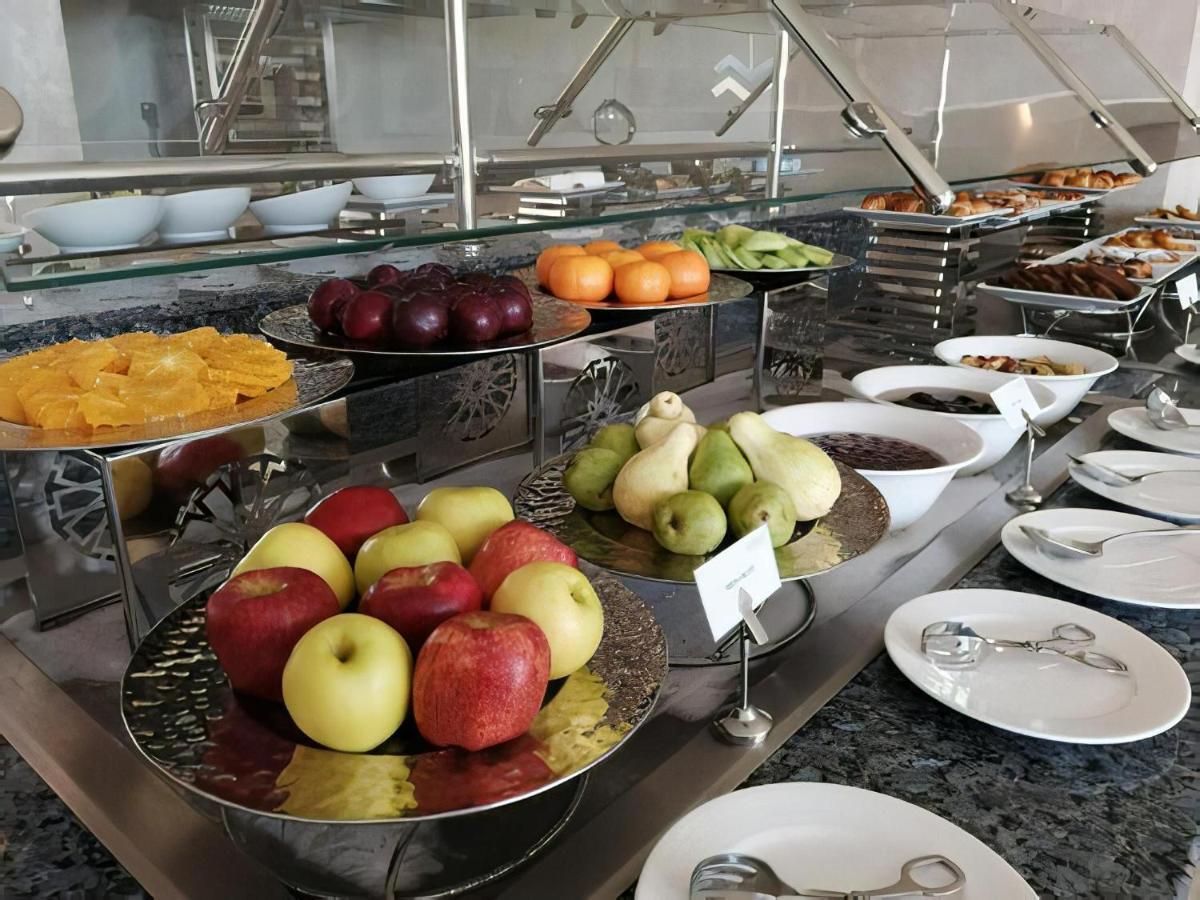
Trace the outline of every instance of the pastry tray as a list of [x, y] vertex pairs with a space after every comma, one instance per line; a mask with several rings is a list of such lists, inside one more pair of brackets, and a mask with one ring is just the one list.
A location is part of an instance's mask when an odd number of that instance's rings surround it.
[[[1172, 263], [1155, 263], [1151, 260], [1153, 277], [1148, 279], [1130, 278], [1133, 283], [1156, 286], [1170, 279], [1182, 270], [1194, 263], [1200, 255], [1200, 243], [1196, 243], [1196, 249], [1192, 251], [1170, 251], [1179, 255], [1180, 261]], [[1038, 262], [1037, 265], [1056, 264], [1076, 260], [1085, 260], [1092, 249], [1103, 249], [1104, 242], [1114, 236], [1135, 230], [1146, 230], [1142, 228], [1129, 228], [1104, 235]], [[1142, 252], [1134, 248], [1127, 248], [1135, 254]], [[1154, 248], [1146, 248], [1147, 252]]]
[[984, 282], [977, 285], [977, 290], [993, 295], [1020, 306], [1057, 310], [1092, 313], [1117, 313], [1130, 311], [1154, 295], [1154, 289], [1148, 285], [1133, 299], [1112, 301], [1105, 299], [1019, 289]]

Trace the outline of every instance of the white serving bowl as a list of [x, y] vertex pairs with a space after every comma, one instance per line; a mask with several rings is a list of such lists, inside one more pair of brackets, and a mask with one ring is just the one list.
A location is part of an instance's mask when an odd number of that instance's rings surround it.
[[0, 253], [12, 252], [20, 248], [24, 242], [28, 229], [22, 226], [6, 222], [0, 222]]
[[163, 197], [164, 213], [158, 228], [160, 239], [171, 243], [229, 238], [229, 229], [248, 207], [251, 194], [249, 187], [229, 187], [192, 191]]
[[163, 198], [158, 196], [133, 195], [68, 203], [38, 208], [25, 214], [24, 223], [55, 244], [65, 253], [77, 253], [130, 248], [136, 246], [156, 229], [163, 215]]
[[975, 369], [962, 363], [961, 358], [968, 355], [995, 356], [1005, 355], [1017, 358], [1047, 357], [1058, 363], [1081, 363], [1087, 374], [1066, 376], [1020, 376], [1032, 383], [1042, 383], [1055, 394], [1056, 401], [1035, 419], [1037, 424], [1044, 427], [1052, 425], [1066, 417], [1078, 404], [1099, 378], [1116, 370], [1119, 360], [1104, 351], [1068, 342], [1036, 337], [995, 335], [962, 337], [942, 341], [933, 348], [938, 358], [950, 365], [966, 369]]
[[358, 192], [367, 198], [381, 202], [392, 200], [416, 197], [427, 193], [434, 180], [434, 174], [412, 174], [408, 175], [378, 176], [357, 178], [353, 179], [353, 185]]
[[267, 232], [273, 234], [289, 234], [326, 229], [345, 206], [353, 188], [351, 181], [319, 188], [287, 194], [251, 202], [249, 206], [251, 211], [262, 224]]
[[[954, 392], [987, 395], [1005, 383], [1020, 376], [985, 370], [933, 365], [897, 365], [868, 370], [854, 377], [851, 383], [857, 394], [866, 399], [889, 406], [915, 392], [922, 391], [943, 395]], [[984, 452], [976, 461], [960, 469], [957, 476], [974, 475], [989, 468], [1005, 456], [1024, 432], [1024, 428], [1013, 428], [1001, 414], [973, 414], [934, 412], [933, 414], [963, 423], [977, 432], [984, 441]], [[1040, 410], [1044, 411], [1055, 402], [1056, 396], [1048, 387], [1030, 379], [1027, 384]]]
[[959, 470], [976, 462], [984, 452], [984, 441], [976, 432], [967, 426], [934, 413], [874, 403], [849, 401], [808, 403], [773, 409], [762, 416], [775, 430], [802, 437], [844, 432], [875, 435], [901, 439], [933, 451], [947, 461], [943, 466], [921, 469], [897, 470], [857, 470], [882, 493], [890, 509], [892, 530], [904, 529], [926, 513]]

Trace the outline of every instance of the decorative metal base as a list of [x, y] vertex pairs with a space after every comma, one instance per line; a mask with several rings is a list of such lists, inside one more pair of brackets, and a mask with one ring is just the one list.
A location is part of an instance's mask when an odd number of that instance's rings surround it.
[[[586, 774], [573, 783], [539, 795], [521, 803], [466, 817], [424, 823], [376, 825], [331, 825], [274, 819], [225, 807], [222, 812], [225, 828], [232, 841], [293, 889], [307, 896], [349, 898], [448, 898], [474, 891], [525, 864], [557, 837], [577, 808], [587, 783]], [[489, 834], [488, 840], [481, 842], [478, 835]]]
[[714, 730], [720, 739], [732, 745], [751, 747], [761, 745], [773, 727], [773, 719], [769, 714], [753, 705], [744, 708], [734, 707], [721, 714], [713, 723]]

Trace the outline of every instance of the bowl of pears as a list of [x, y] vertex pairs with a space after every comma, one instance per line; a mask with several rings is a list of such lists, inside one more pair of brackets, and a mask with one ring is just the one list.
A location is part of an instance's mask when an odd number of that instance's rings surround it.
[[775, 430], [757, 412], [742, 411], [724, 420], [703, 426], [677, 393], [659, 392], [640, 410], [634, 422], [607, 425], [596, 432], [584, 448], [554, 460], [525, 479], [515, 497], [520, 514], [553, 531], [586, 560], [624, 574], [657, 580], [692, 581], [695, 568], [737, 539], [766, 526], [783, 578], [799, 578], [825, 571], [864, 551], [887, 532], [887, 505], [870, 484], [809, 441]]

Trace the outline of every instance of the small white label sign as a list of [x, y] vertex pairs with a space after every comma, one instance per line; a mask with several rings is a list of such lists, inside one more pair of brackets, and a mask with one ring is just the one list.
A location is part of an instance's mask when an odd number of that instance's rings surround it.
[[781, 587], [781, 581], [767, 526], [763, 525], [739, 540], [695, 570], [694, 576], [708, 623], [714, 640], [719, 640], [744, 621], [739, 608], [739, 594], [744, 590], [750, 599], [751, 609], [756, 609]]
[[1010, 427], [1019, 430], [1026, 429], [1026, 421], [1021, 412], [1027, 413], [1033, 419], [1040, 410], [1025, 378], [1013, 378], [990, 393], [991, 400]]
[[1200, 299], [1200, 292], [1197, 285], [1197, 275], [1193, 273], [1176, 282], [1176, 287], [1178, 292], [1180, 304], [1183, 309], [1196, 308], [1198, 299]]

